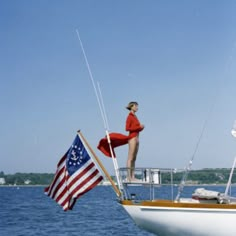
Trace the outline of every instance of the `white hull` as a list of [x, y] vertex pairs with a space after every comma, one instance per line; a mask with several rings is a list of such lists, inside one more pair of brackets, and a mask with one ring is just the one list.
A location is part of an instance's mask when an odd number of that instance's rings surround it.
[[197, 206], [192, 207], [187, 204], [178, 204], [171, 203], [171, 206], [157, 206], [162, 204], [151, 205], [145, 204], [122, 204], [125, 209], [137, 225], [142, 228], [146, 230], [154, 233], [160, 236], [236, 236], [236, 206], [232, 205], [227, 207], [223, 207], [227, 205], [217, 204], [208, 204], [204, 207], [200, 207], [204, 204], [199, 204], [199, 207]]
[[[180, 198], [181, 191], [179, 191], [175, 200], [176, 201], [162, 199], [158, 196], [161, 191], [162, 176], [170, 177], [171, 188], [163, 188], [163, 194], [167, 194], [166, 190], [172, 190], [168, 195], [173, 199], [174, 188], [173, 185], [173, 181], [176, 171], [165, 169], [161, 169], [153, 168], [136, 170], [135, 174], [139, 177], [140, 181], [136, 183], [140, 183], [144, 186], [140, 188], [129, 186], [133, 183], [124, 183], [124, 197], [120, 201], [121, 204], [138, 226], [159, 236], [236, 236], [236, 198], [228, 194], [228, 190], [231, 183], [231, 179], [234, 167], [236, 163], [236, 158], [235, 160], [231, 172], [225, 193], [221, 193], [216, 191], [210, 190], [203, 188], [197, 188], [192, 194], [191, 198]], [[159, 178], [157, 186], [154, 182], [153, 175], [158, 172]], [[121, 174], [121, 176], [125, 176], [125, 172]], [[146, 191], [149, 185], [149, 192]], [[148, 194], [150, 194], [148, 199]]]

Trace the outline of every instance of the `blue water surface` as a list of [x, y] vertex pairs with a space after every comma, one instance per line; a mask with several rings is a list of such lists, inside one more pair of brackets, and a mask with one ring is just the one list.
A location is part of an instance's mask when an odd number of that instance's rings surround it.
[[73, 236], [108, 235], [129, 235], [146, 236], [153, 235], [138, 228], [133, 222], [122, 207], [117, 203], [116, 196], [110, 186], [98, 186], [87, 193], [78, 200], [72, 211], [64, 212], [60, 206], [53, 200], [44, 194], [44, 187], [0, 187], [0, 235], [3, 236]]
[[[121, 205], [117, 201], [115, 193], [110, 186], [98, 186], [78, 199], [72, 211], [64, 212], [60, 206], [53, 200], [44, 194], [44, 187], [0, 187], [0, 235], [3, 236], [87, 236], [97, 235], [120, 236], [153, 236], [153, 234], [144, 231], [136, 226]], [[189, 196], [196, 187], [185, 187], [184, 195]], [[221, 186], [215, 186], [210, 189], [217, 191], [224, 192], [225, 187]], [[158, 190], [164, 198], [167, 196], [167, 188], [163, 188]]]

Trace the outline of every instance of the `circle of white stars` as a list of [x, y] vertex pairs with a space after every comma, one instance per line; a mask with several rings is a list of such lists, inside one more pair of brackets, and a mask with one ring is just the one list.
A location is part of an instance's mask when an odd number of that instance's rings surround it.
[[[74, 165], [72, 166], [80, 165], [83, 161], [83, 155], [82, 155], [83, 153], [81, 149], [81, 148], [76, 145], [72, 145], [72, 149], [70, 157], [69, 165]], [[78, 151], [76, 150], [77, 148], [78, 150]]]

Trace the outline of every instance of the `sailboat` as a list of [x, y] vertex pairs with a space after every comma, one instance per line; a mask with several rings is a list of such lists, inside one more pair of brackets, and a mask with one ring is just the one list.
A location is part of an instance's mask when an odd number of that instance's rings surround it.
[[[180, 197], [185, 181], [179, 185], [179, 191], [174, 199], [174, 191], [176, 188], [174, 178], [178, 170], [174, 169], [153, 168], [136, 168], [134, 170], [137, 181], [133, 182], [127, 181], [127, 174], [129, 170], [126, 168], [119, 168], [117, 161], [113, 153], [104, 106], [100, 91], [97, 91], [89, 65], [78, 30], [76, 30], [84, 56], [89, 73], [95, 92], [100, 109], [106, 131], [106, 135], [113, 161], [116, 178], [116, 185], [99, 160], [98, 164], [101, 168], [110, 182], [117, 196], [118, 202], [125, 210], [128, 214], [139, 227], [160, 236], [236, 236], [236, 230], [235, 224], [236, 220], [236, 197], [230, 196], [229, 191], [231, 186], [231, 182], [236, 162], [236, 157], [234, 161], [226, 188], [224, 193], [203, 189], [197, 189], [193, 192], [192, 197]], [[169, 198], [160, 198], [158, 194], [163, 186], [171, 192], [166, 196], [172, 196]], [[169, 183], [166, 187], [162, 182], [162, 178], [169, 175]], [[236, 138], [236, 129], [234, 129], [231, 134]], [[96, 156], [92, 149], [90, 151]], [[183, 180], [185, 180], [186, 175], [185, 173]], [[187, 168], [187, 174], [190, 168]], [[193, 163], [191, 159], [190, 165]]]
[[[158, 169], [152, 168], [148, 170], [149, 174], [147, 180], [142, 179], [143, 175], [137, 174], [136, 176], [142, 176], [139, 181], [135, 183], [131, 183], [123, 182], [123, 191], [124, 193], [120, 199], [119, 202], [133, 220], [139, 227], [158, 235], [159, 236], [178, 236], [182, 235], [191, 236], [200, 236], [218, 235], [231, 236], [236, 235], [236, 229], [235, 225], [236, 215], [236, 198], [229, 196], [228, 192], [222, 193], [201, 188], [197, 188], [190, 198], [185, 198], [173, 199], [174, 186], [172, 181], [168, 187], [163, 188], [161, 181], [161, 176], [164, 175], [169, 174], [170, 180], [176, 172], [176, 170], [170, 169]], [[145, 197], [142, 200], [139, 193], [140, 187], [133, 187], [136, 185], [149, 187], [149, 198]], [[172, 193], [168, 196], [173, 196], [169, 199], [158, 199], [158, 193], [163, 189], [168, 190]], [[145, 172], [147, 169], [139, 169], [139, 172]], [[159, 179], [156, 183], [156, 176], [158, 172]], [[235, 161], [231, 173], [231, 178], [234, 169]], [[130, 185], [133, 185], [132, 190]]]
[[[189, 166], [184, 170], [180, 170], [168, 168], [134, 168], [136, 180], [130, 182], [127, 177], [130, 170], [127, 168], [119, 168], [117, 161], [113, 153], [112, 141], [107, 131], [107, 138], [112, 156], [116, 177], [116, 185], [97, 157], [96, 160], [110, 182], [117, 196], [118, 202], [133, 220], [137, 226], [145, 230], [153, 233], [159, 236], [230, 236], [236, 236], [236, 229], [235, 225], [236, 217], [236, 197], [231, 196], [230, 192], [233, 175], [236, 163], [236, 157], [235, 157], [231, 170], [226, 188], [224, 193], [203, 188], [196, 188], [191, 197], [181, 197], [182, 192], [185, 184], [186, 174], [190, 169], [192, 163], [191, 159]], [[173, 196], [176, 191], [176, 174], [180, 172], [183, 174], [183, 179], [179, 185], [176, 197]], [[235, 129], [231, 132], [234, 137], [236, 137]], [[91, 150], [90, 150], [95, 157], [97, 155]], [[165, 197], [162, 196], [165, 191]]]
[[115, 183], [98, 158], [86, 141], [84, 141], [95, 158], [97, 163], [110, 182], [117, 196], [118, 203], [122, 206], [138, 227], [160, 236], [236, 236], [236, 230], [235, 224], [236, 216], [236, 197], [230, 195], [232, 179], [236, 163], [236, 157], [235, 157], [231, 170], [226, 188], [224, 192], [220, 192], [197, 187], [195, 189], [190, 197], [181, 197], [183, 186], [179, 185], [178, 192], [175, 198], [174, 196], [177, 188], [175, 178], [179, 172], [183, 173], [187, 170], [182, 170], [163, 168], [135, 168], [135, 176], [136, 180], [131, 182], [126, 179], [129, 171], [127, 168], [118, 168], [117, 159], [113, 157], [117, 183]]
[[[231, 196], [230, 191], [232, 178], [236, 162], [236, 157], [235, 157], [226, 188], [224, 193], [219, 192], [202, 188], [196, 188], [191, 197], [180, 197], [184, 186], [179, 185], [177, 196], [174, 199], [174, 192], [176, 192], [175, 177], [178, 172], [184, 173], [184, 170], [156, 168], [135, 168], [135, 176], [137, 181], [128, 183], [126, 177], [128, 172], [128, 168], [119, 168], [117, 174], [118, 186], [121, 194], [118, 198], [119, 203], [133, 220], [138, 227], [153, 233], [159, 236], [209, 236], [214, 235], [221, 236], [232, 236], [236, 235], [236, 229], [235, 225], [236, 215], [236, 197]], [[233, 129], [231, 133], [236, 138], [236, 129]], [[163, 191], [166, 191], [166, 197], [163, 199]], [[165, 178], [165, 184], [162, 178]], [[159, 194], [162, 193], [161, 199]]]

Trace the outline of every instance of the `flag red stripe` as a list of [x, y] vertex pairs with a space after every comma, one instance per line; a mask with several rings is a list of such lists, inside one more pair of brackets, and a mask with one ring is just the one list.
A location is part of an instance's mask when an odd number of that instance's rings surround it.
[[[63, 198], [65, 194], [68, 194], [69, 190], [73, 185], [73, 184], [77, 183], [77, 181], [89, 171], [94, 165], [94, 163], [92, 163], [87, 167], [77, 176], [67, 185], [65, 187], [61, 193], [59, 194], [55, 200], [58, 202]], [[57, 187], [56, 192], [57, 193], [61, 187], [65, 182], [68, 182], [69, 178], [71, 178], [74, 176], [70, 177], [68, 176], [65, 180], [63, 177], [63, 180], [59, 183]], [[71, 196], [69, 194], [67, 198], [67, 200], [68, 202], [68, 198]], [[55, 196], [54, 194], [53, 199]]]
[[90, 163], [80, 174], [75, 177], [77, 178], [74, 178], [71, 182], [68, 187], [71, 188], [74, 183], [88, 172], [95, 166], [94, 163]]
[[[50, 186], [49, 190], [47, 194], [53, 198], [54, 194], [55, 191], [57, 191], [58, 187], [57, 183], [59, 179], [60, 181], [61, 177], [62, 176], [63, 176], [65, 172], [65, 166], [62, 166], [64, 167], [60, 169], [56, 174], [56, 176], [55, 176], [53, 181], [51, 185]], [[56, 186], [56, 187], [54, 190], [54, 186]]]
[[89, 187], [85, 189], [82, 193], [78, 194], [76, 198], [75, 200], [74, 198], [73, 201], [70, 205], [68, 209], [71, 210], [72, 210], [73, 207], [76, 202], [76, 199], [77, 199], [82, 196], [82, 195], [86, 193], [99, 184], [103, 179], [103, 178], [101, 175], [92, 185], [88, 186]]
[[91, 180], [99, 173], [97, 169], [96, 170], [83, 181], [82, 181], [80, 185], [79, 185], [72, 191], [72, 195], [73, 195], [77, 192], [85, 185], [87, 184], [85, 183], [87, 183]]
[[63, 163], [66, 159], [68, 152], [66, 152], [66, 154], [62, 157], [57, 166], [57, 168], [61, 167], [59, 166], [63, 164]]
[[[86, 178], [87, 182], [83, 181], [83, 183], [79, 184], [81, 185], [77, 187], [72, 193], [73, 199], [73, 203], [69, 206], [69, 209], [72, 209], [74, 204], [75, 204], [76, 200], [77, 199], [83, 195], [87, 192], [89, 191], [102, 181], [103, 178], [104, 177], [100, 176], [93, 182], [88, 186], [86, 187], [88, 188], [83, 189], [83, 191], [79, 193], [75, 196], [73, 196], [73, 195], [81, 189], [83, 188], [83, 186], [87, 184], [88, 180], [89, 181], [99, 173], [97, 169], [92, 175], [93, 176], [89, 176], [87, 179]], [[65, 200], [63, 204], [67, 203], [66, 202]], [[68, 200], [67, 201], [68, 203]]]
[[[94, 172], [90, 172], [92, 173], [85, 179], [81, 182], [82, 183], [77, 184], [78, 180], [83, 176], [94, 167], [94, 163], [92, 163], [82, 172], [68, 185], [68, 189], [72, 189], [72, 187], [76, 182], [76, 187], [67, 197], [63, 202], [62, 204], [64, 205], [66, 201], [67, 203], [71, 197], [74, 197], [73, 195], [82, 188], [83, 188], [83, 186], [87, 184], [92, 178], [98, 174], [99, 174], [98, 170], [96, 168]], [[62, 198], [66, 192], [67, 189], [64, 189], [63, 194], [62, 196], [62, 192], [60, 198]], [[75, 196], [76, 199], [78, 197], [76, 196]]]
[[[64, 176], [63, 177], [60, 181], [56, 186], [56, 187], [53, 192], [52, 194], [52, 198], [54, 199], [56, 195], [66, 182], [67, 180], [67, 178], [65, 174], [63, 174]], [[56, 200], [58, 198], [57, 196]], [[66, 172], [65, 170], [64, 173]]]
[[[52, 183], [47, 187], [46, 187], [44, 191], [45, 191], [45, 194], [46, 192], [49, 197], [51, 194], [51, 192], [55, 184], [62, 173], [65, 169], [65, 165], [64, 163], [66, 159], [66, 153], [60, 160], [57, 166], [57, 171], [55, 175]], [[61, 169], [60, 170], [60, 166], [63, 164], [64, 164]]]

